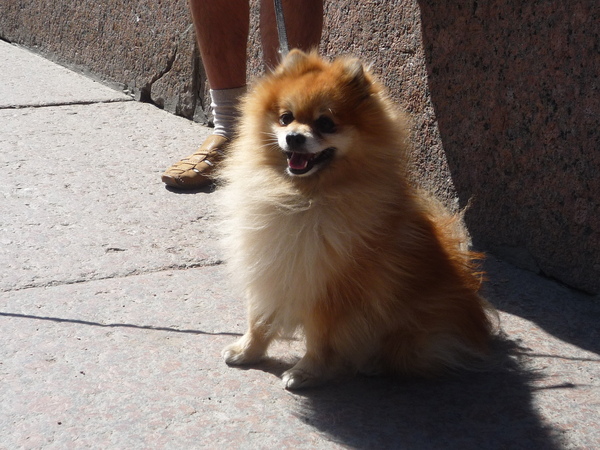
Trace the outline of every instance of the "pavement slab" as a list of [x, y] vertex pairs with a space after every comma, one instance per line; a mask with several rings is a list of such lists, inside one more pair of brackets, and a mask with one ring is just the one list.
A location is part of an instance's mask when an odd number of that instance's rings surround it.
[[[542, 281], [507, 264], [491, 259], [487, 269], [493, 276], [487, 294], [501, 309], [507, 298], [525, 305], [523, 316], [501, 311], [505, 336], [497, 342], [498, 367], [490, 372], [433, 380], [399, 380], [360, 377], [293, 395], [282, 388], [279, 375], [302, 355], [302, 344], [296, 341], [280, 343], [271, 350], [269, 360], [248, 369], [227, 368], [220, 359], [220, 349], [244, 332], [245, 322], [243, 303], [224, 286], [222, 266], [163, 271], [73, 284], [15, 290], [3, 293], [0, 316], [3, 332], [0, 361], [4, 392], [0, 408], [0, 427], [11, 432], [0, 439], [5, 448], [81, 447], [106, 448], [381, 448], [593, 448], [597, 440], [598, 350], [593, 329], [575, 331], [568, 323], [581, 320], [586, 313], [597, 319], [600, 309], [583, 298], [573, 307], [560, 304], [570, 292]], [[546, 307], [539, 305], [537, 296], [515, 298], [512, 284], [518, 280], [534, 287], [534, 294], [557, 292]], [[532, 319], [547, 312], [564, 319], [558, 327]]]
[[[296, 434], [311, 436], [309, 426], [297, 422], [286, 408], [290, 395], [280, 388], [278, 378], [255, 370], [241, 371], [227, 370], [219, 355], [220, 349], [240, 335], [245, 325], [243, 304], [230, 296], [223, 298], [223, 289], [213, 288], [224, 281], [219, 267], [169, 271], [65, 285], [5, 292], [0, 317], [4, 337], [0, 352], [3, 395], [0, 407], [0, 427], [5, 431], [0, 439], [0, 448], [36, 448], [50, 446], [57, 448], [191, 448], [203, 446], [242, 448], [251, 435], [252, 442], [266, 445], [280, 441], [301, 448], [313, 448], [321, 439], [314, 433], [311, 439], [298, 441]], [[272, 364], [273, 370], [278, 370], [279, 364]]]
[[[489, 371], [430, 380], [355, 377], [293, 395], [282, 388], [280, 376], [303, 354], [301, 339], [276, 343], [263, 363], [244, 369], [226, 367], [220, 356], [221, 349], [245, 331], [244, 299], [230, 287], [219, 247], [218, 208], [211, 188], [183, 194], [164, 188], [159, 175], [170, 164], [193, 150], [211, 130], [145, 104], [129, 101], [85, 100], [85, 93], [99, 84], [36, 57], [10, 76], [15, 90], [23, 92], [0, 107], [0, 383], [0, 448], [242, 448], [573, 449], [600, 448], [600, 305], [596, 299], [490, 257], [484, 266], [489, 276], [483, 293], [499, 309], [503, 331], [494, 344], [495, 363]], [[56, 76], [55, 84], [76, 96], [58, 96], [43, 107], [36, 101], [41, 81]], [[32, 56], [27, 51], [0, 42], [0, 59], [6, 68]], [[26, 79], [32, 70], [42, 74], [37, 78]]]
[[[211, 232], [214, 209], [210, 195], [202, 191], [196, 195], [176, 194], [166, 190], [160, 179], [161, 172], [173, 162], [192, 152], [209, 132], [207, 128], [159, 110], [150, 105], [133, 102], [119, 102], [18, 109], [0, 109], [0, 120], [3, 137], [0, 143], [0, 161], [3, 173], [0, 183], [0, 194], [7, 212], [0, 217], [0, 263], [9, 269], [0, 272], [0, 289], [13, 289], [109, 277], [170, 267], [218, 263]], [[195, 241], [197, 245], [186, 245], [186, 241]]]
[[122, 92], [115, 90], [59, 65], [53, 63], [36, 54], [25, 49], [0, 40], [0, 53], [3, 57], [0, 61], [0, 108], [17, 108], [80, 103], [112, 102], [121, 101], [133, 101], [131, 97]]

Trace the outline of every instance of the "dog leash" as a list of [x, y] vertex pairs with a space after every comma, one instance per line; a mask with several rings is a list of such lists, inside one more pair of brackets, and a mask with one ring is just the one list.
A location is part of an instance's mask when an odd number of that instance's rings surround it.
[[282, 0], [274, 0], [275, 11], [277, 28], [279, 41], [279, 52], [283, 58], [289, 53], [289, 47], [282, 4]]

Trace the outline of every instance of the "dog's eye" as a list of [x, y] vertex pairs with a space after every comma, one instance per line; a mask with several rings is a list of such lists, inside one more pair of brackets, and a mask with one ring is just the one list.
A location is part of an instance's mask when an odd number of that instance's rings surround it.
[[286, 126], [293, 122], [294, 118], [293, 114], [290, 112], [286, 112], [282, 114], [279, 119], [279, 122], [281, 126]]
[[315, 123], [315, 127], [319, 132], [324, 133], [332, 133], [336, 131], [336, 126], [333, 120], [329, 117], [325, 116], [322, 116], [317, 119]]

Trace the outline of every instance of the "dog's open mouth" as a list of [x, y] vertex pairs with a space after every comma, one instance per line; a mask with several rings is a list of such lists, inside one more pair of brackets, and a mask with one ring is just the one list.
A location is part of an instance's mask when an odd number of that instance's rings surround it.
[[334, 156], [335, 150], [334, 148], [328, 148], [318, 153], [296, 152], [285, 152], [286, 154], [288, 165], [288, 170], [291, 175], [304, 175], [311, 171], [314, 167], [322, 164], [330, 160]]

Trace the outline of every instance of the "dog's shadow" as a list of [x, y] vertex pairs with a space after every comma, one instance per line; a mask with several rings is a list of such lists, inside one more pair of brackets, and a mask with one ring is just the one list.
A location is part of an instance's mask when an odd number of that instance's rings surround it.
[[[398, 379], [360, 376], [334, 382], [321, 387], [294, 392], [300, 400], [295, 403], [293, 414], [298, 418], [323, 433], [327, 439], [352, 448], [471, 449], [532, 448], [557, 449], [561, 446], [549, 427], [544, 425], [532, 403], [532, 382], [538, 375], [527, 370], [517, 356], [520, 351], [515, 343], [504, 337], [498, 337], [494, 343], [494, 354], [498, 363], [488, 371], [431, 379]], [[268, 358], [258, 365], [251, 367], [279, 377], [294, 364], [290, 361]]]

